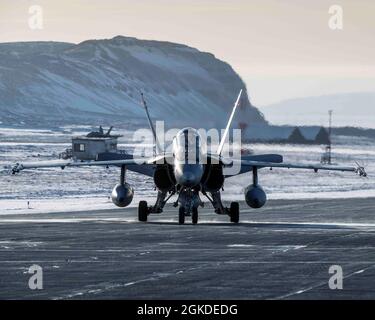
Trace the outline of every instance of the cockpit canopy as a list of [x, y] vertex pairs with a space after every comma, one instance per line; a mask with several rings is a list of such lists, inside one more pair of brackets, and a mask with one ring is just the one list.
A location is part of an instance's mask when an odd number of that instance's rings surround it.
[[179, 131], [176, 135], [173, 141], [173, 152], [177, 160], [186, 164], [200, 163], [201, 156], [205, 149], [205, 145], [202, 141], [201, 137], [199, 133], [195, 128], [188, 127]]

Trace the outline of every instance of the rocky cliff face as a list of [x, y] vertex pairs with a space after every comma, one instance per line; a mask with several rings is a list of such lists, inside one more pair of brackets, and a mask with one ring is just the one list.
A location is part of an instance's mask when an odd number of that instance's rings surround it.
[[[90, 40], [77, 44], [50, 42], [6, 43], [0, 44], [0, 120], [3, 124], [21, 121], [42, 123], [50, 121], [77, 122], [89, 119], [106, 118], [122, 119], [126, 122], [133, 121], [144, 122], [144, 111], [140, 104], [139, 90], [143, 91], [149, 105], [151, 114], [156, 119], [165, 120], [170, 126], [219, 127], [225, 125], [234, 102], [240, 89], [245, 87], [244, 83], [228, 64], [217, 59], [212, 55], [184, 45], [165, 42], [147, 41], [118, 36], [108, 40]], [[234, 126], [238, 126], [243, 123], [266, 124], [262, 114], [251, 105], [246, 92]]]

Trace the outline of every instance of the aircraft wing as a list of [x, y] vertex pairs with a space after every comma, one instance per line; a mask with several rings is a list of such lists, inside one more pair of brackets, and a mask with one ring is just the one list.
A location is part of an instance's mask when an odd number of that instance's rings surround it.
[[305, 164], [283, 163], [285, 162], [280, 163], [264, 162], [260, 161], [238, 160], [233, 160], [232, 166], [237, 163], [243, 166], [262, 168], [267, 167], [272, 168], [276, 168], [299, 169], [310, 169], [316, 172], [320, 170], [339, 171], [355, 172], [360, 176], [366, 177], [367, 174], [364, 168], [358, 165], [357, 167], [341, 166], [335, 166], [315, 164]]
[[66, 167], [96, 166], [110, 166], [114, 165], [118, 166], [125, 165], [133, 165], [153, 166], [154, 160], [153, 158], [141, 158], [137, 159], [125, 159], [117, 160], [95, 161], [84, 161], [62, 160], [41, 161], [35, 162], [21, 163], [17, 163], [12, 166], [5, 166], [4, 169], [10, 170], [12, 174], [14, 174], [26, 169], [48, 168], [59, 167], [63, 169]]

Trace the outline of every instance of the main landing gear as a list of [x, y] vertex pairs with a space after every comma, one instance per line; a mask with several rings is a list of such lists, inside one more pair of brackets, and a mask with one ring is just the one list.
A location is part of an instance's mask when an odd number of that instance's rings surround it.
[[210, 195], [206, 194], [208, 193], [203, 193], [211, 203], [215, 209], [215, 213], [221, 215], [228, 215], [230, 219], [230, 222], [234, 223], [238, 223], [239, 221], [239, 203], [237, 202], [231, 202], [230, 206], [229, 208], [225, 207], [224, 206], [222, 202], [221, 197], [220, 191], [215, 191], [217, 192], [210, 192]]
[[[185, 191], [179, 193], [179, 198], [174, 204], [175, 207], [179, 206], [178, 215], [178, 224], [184, 224], [186, 218], [191, 216], [192, 224], [197, 224], [199, 215], [198, 212], [198, 207], [203, 205], [203, 204], [199, 197], [198, 192], [192, 192], [184, 190]], [[204, 194], [210, 201], [214, 207], [215, 213], [228, 215], [232, 223], [239, 223], [239, 202], [231, 202], [230, 207], [224, 207], [221, 200], [220, 192], [215, 193], [211, 193], [211, 198], [206, 194]], [[148, 206], [147, 201], [140, 201], [138, 208], [138, 220], [142, 222], [147, 222], [148, 215], [152, 213], [161, 213], [165, 204], [174, 193], [172, 192], [167, 198], [167, 193], [163, 192], [158, 192], [158, 198], [154, 206]]]
[[169, 196], [166, 191], [160, 191], [159, 189], [156, 202], [154, 206], [148, 206], [147, 201], [140, 201], [138, 207], [138, 220], [141, 222], [147, 222], [148, 216], [150, 214], [158, 214], [163, 212], [163, 209], [168, 200], [176, 193], [174, 191], [170, 191], [170, 192]]
[[142, 222], [147, 222], [147, 220], [149, 212], [149, 207], [148, 209], [147, 201], [141, 201], [139, 202], [138, 211], [138, 220]]
[[237, 202], [231, 202], [228, 214], [230, 218], [230, 221], [234, 223], [238, 223], [239, 221], [239, 203]]

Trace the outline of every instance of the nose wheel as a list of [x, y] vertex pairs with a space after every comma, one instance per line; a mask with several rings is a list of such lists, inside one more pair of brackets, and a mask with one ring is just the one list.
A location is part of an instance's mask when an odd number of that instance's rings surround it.
[[197, 224], [198, 222], [198, 208], [193, 208], [192, 213], [192, 224]]
[[185, 208], [181, 206], [179, 208], [179, 224], [184, 224], [185, 220]]
[[[179, 211], [179, 224], [183, 224], [185, 223], [186, 211], [184, 207], [180, 206]], [[192, 224], [197, 224], [198, 222], [198, 208], [193, 208], [191, 214], [192, 220]]]

